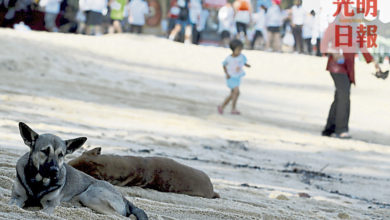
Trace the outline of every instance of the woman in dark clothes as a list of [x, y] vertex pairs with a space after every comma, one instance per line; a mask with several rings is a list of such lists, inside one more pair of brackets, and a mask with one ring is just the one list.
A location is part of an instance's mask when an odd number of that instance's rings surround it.
[[[335, 41], [335, 34], [336, 24], [330, 24], [321, 43], [321, 51], [324, 52], [329, 53], [328, 60], [327, 69], [330, 73], [335, 85], [336, 89], [333, 103], [332, 103], [325, 128], [322, 133], [323, 136], [330, 136], [345, 139], [351, 138], [349, 131], [350, 101], [350, 94], [351, 84], [355, 84], [355, 56], [359, 47], [356, 43], [356, 39], [354, 39], [353, 47], [342, 46], [336, 49], [327, 47]], [[361, 51], [367, 63], [374, 63], [378, 72], [380, 68], [366, 48], [360, 48], [359, 50]]]

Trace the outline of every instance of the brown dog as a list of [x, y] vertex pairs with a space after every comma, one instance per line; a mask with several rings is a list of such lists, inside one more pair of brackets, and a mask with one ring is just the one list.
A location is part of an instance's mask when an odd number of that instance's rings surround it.
[[213, 186], [209, 178], [204, 172], [179, 163], [171, 159], [159, 157], [142, 157], [128, 156], [106, 155], [101, 155], [101, 148], [96, 148], [85, 152], [79, 157], [69, 162], [68, 164], [79, 170], [88, 174], [98, 179], [105, 180], [115, 185], [122, 186], [136, 186], [153, 189], [164, 192], [170, 192], [202, 197], [209, 198], [219, 198], [219, 195], [213, 191]]

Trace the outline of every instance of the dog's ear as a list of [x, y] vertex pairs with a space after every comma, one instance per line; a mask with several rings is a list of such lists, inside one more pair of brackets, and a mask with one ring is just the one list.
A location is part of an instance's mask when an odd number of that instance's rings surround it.
[[28, 126], [25, 123], [21, 122], [19, 124], [19, 128], [20, 134], [23, 139], [25, 144], [31, 148], [34, 146], [35, 142], [38, 138], [39, 135]]
[[91, 150], [87, 151], [86, 151], [82, 154], [87, 155], [96, 156], [101, 154], [101, 147], [98, 147]]
[[66, 150], [66, 154], [70, 154], [77, 150], [79, 148], [86, 142], [87, 138], [85, 137], [81, 137], [79, 138], [67, 140], [65, 142], [67, 148]]

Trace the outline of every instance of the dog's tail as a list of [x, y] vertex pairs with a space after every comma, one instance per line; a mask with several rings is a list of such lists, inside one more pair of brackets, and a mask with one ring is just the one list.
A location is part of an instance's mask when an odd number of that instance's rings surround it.
[[123, 198], [125, 203], [126, 203], [126, 217], [128, 217], [133, 214], [137, 219], [138, 220], [148, 220], [148, 217], [145, 212], [141, 209], [137, 207], [129, 201], [127, 199]]
[[216, 198], [220, 198], [220, 195], [218, 193], [214, 192], [214, 194], [212, 198], [215, 199]]

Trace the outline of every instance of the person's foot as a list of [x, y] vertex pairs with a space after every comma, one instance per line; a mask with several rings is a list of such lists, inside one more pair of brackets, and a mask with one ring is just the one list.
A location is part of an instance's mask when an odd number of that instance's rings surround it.
[[241, 113], [240, 112], [236, 110], [232, 110], [231, 113], [233, 115], [240, 115]]
[[322, 132], [322, 136], [329, 137], [335, 132], [331, 130], [323, 130]]
[[333, 137], [341, 139], [350, 139], [353, 137], [347, 132], [343, 132], [339, 134], [335, 133], [334, 133], [330, 136]]
[[223, 110], [222, 106], [219, 106], [217, 107], [218, 113], [222, 115], [223, 114]]

